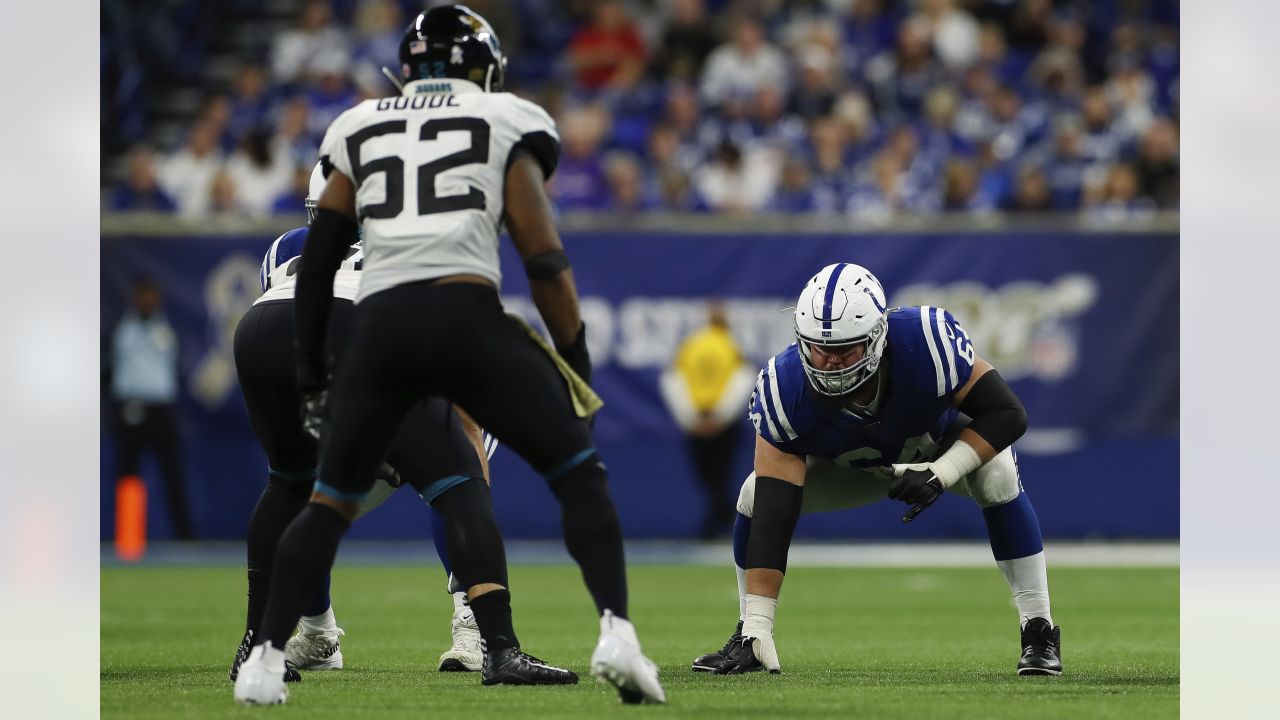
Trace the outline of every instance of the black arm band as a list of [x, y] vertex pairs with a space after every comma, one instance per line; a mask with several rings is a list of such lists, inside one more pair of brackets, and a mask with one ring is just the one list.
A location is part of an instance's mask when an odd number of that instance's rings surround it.
[[526, 275], [532, 280], [545, 281], [553, 279], [563, 271], [571, 266], [569, 260], [563, 250], [557, 249], [547, 251], [530, 257], [524, 261]]
[[324, 354], [328, 321], [331, 307], [334, 277], [350, 247], [357, 239], [357, 227], [353, 218], [326, 208], [320, 208], [311, 227], [300, 259], [295, 291], [296, 356], [299, 387], [305, 392], [322, 388], [327, 384], [328, 372]]
[[959, 409], [973, 419], [968, 427], [985, 440], [998, 452], [1008, 447], [1025, 433], [1027, 426], [1027, 414], [1021, 402], [998, 373], [993, 369], [984, 374], [969, 391]]
[[774, 569], [785, 572], [790, 543], [800, 515], [802, 500], [803, 488], [774, 477], [757, 476], [755, 486], [753, 513], [746, 555], [747, 568], [759, 568]]

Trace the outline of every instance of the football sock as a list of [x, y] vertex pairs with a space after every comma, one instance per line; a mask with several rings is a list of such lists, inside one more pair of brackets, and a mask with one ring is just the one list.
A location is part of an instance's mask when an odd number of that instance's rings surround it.
[[323, 616], [327, 611], [332, 618], [330, 592], [331, 576], [326, 574], [320, 587], [310, 601], [308, 605], [303, 612], [304, 617], [314, 617]]
[[485, 642], [487, 652], [492, 653], [511, 647], [520, 647], [513, 627], [511, 603], [511, 596], [509, 590], [494, 590], [479, 596], [472, 601], [471, 605], [481, 636]]
[[622, 533], [614, 504], [609, 492], [606, 470], [597, 457], [591, 457], [551, 481], [551, 489], [561, 504], [563, 533], [567, 549], [579, 566], [585, 583], [601, 616], [607, 608], [617, 617], [625, 619], [628, 615], [625, 561]]
[[446, 523], [445, 518], [438, 508], [431, 506], [431, 519], [433, 540], [438, 557], [447, 577], [452, 574], [452, 568], [448, 556]]
[[733, 548], [738, 589], [740, 610], [740, 620], [745, 620], [746, 588], [746, 557], [752, 519], [738, 511], [733, 528]]
[[314, 615], [304, 615], [300, 620], [300, 627], [302, 633], [310, 635], [332, 635], [337, 631], [337, 626], [335, 616], [331, 607], [327, 607], [324, 612]]
[[307, 503], [312, 487], [310, 483], [288, 481], [269, 475], [268, 483], [255, 507], [249, 523], [247, 538], [247, 569], [248, 589], [246, 623], [246, 630], [257, 633], [270, 589], [272, 562], [278, 542], [285, 529]]
[[1008, 503], [983, 509], [993, 554], [1010, 587], [1022, 624], [1033, 617], [1042, 617], [1051, 622], [1046, 567], [1041, 533], [1036, 514], [1025, 491]]
[[453, 592], [455, 593], [450, 593], [453, 603], [455, 611], [468, 605], [468, 602], [466, 592]]
[[480, 584], [493, 583], [504, 587], [508, 586], [505, 551], [501, 534], [494, 516], [490, 491], [481, 478], [472, 478], [447, 490], [434, 500], [434, 507], [440, 511], [445, 529], [445, 543], [452, 567], [456, 568], [456, 579], [462, 587], [469, 588]]
[[326, 505], [312, 502], [308, 504], [286, 530], [280, 540], [273, 565], [270, 596], [267, 601], [258, 639], [271, 642], [275, 647], [283, 648], [306, 607], [332, 566], [342, 536], [349, 526], [349, 522], [335, 509]]

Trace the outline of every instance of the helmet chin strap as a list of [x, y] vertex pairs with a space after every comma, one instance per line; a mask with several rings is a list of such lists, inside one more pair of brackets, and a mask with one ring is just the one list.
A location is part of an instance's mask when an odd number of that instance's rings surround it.
[[850, 394], [850, 398], [846, 403], [850, 410], [861, 415], [873, 415], [878, 411], [884, 388], [887, 375], [882, 364], [882, 366], [876, 370], [874, 381], [875, 391], [870, 400], [864, 404], [855, 403], [852, 399], [852, 395], [856, 394], [858, 390], [861, 390], [865, 385], [856, 389]]
[[485, 85], [485, 92], [491, 92], [491, 81], [495, 66], [491, 63], [488, 67], [486, 72]]
[[386, 78], [387, 77], [397, 89], [397, 91], [402, 93], [404, 84], [391, 70], [384, 66], [380, 69]]

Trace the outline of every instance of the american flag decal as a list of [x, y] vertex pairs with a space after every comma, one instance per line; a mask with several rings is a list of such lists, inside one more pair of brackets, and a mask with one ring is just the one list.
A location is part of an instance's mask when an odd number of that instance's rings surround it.
[[410, 42], [409, 47], [410, 54], [421, 54], [426, 52], [427, 48], [425, 41], [421, 40], [415, 40]]

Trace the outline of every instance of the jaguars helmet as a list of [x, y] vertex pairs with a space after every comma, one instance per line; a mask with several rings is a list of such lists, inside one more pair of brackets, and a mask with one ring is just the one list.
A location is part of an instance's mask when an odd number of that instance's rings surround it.
[[[805, 371], [812, 387], [821, 394], [834, 397], [846, 395], [870, 380], [878, 369], [886, 346], [887, 334], [887, 309], [883, 287], [875, 276], [862, 266], [850, 263], [837, 263], [824, 268], [811, 278], [800, 294], [794, 314], [794, 327]], [[865, 344], [865, 353], [856, 363], [842, 369], [822, 370], [816, 367], [811, 356], [814, 345], [834, 354], [850, 350], [859, 344]]]
[[304, 201], [304, 206], [306, 210], [308, 218], [308, 225], [314, 222], [316, 216], [318, 200], [324, 189], [326, 182], [326, 178], [323, 172], [322, 163], [317, 163], [310, 176], [309, 182], [308, 193]]
[[507, 61], [496, 34], [485, 19], [464, 5], [458, 4], [438, 7], [420, 13], [407, 28], [399, 47], [402, 80], [406, 83], [424, 79], [455, 78], [471, 82], [488, 92], [502, 91]]

